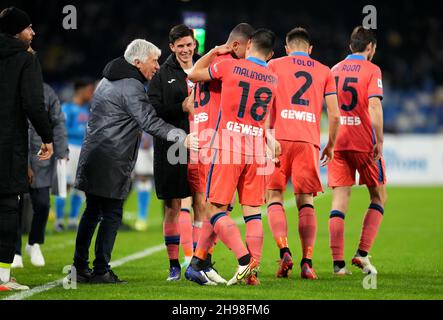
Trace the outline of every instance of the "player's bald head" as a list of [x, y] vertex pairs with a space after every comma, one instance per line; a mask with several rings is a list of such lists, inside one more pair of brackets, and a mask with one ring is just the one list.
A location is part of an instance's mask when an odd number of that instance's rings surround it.
[[251, 37], [255, 30], [254, 29], [250, 24], [246, 23], [241, 23], [236, 26], [231, 31], [227, 42], [228, 44], [233, 42], [234, 41], [238, 41], [246, 43]]
[[286, 43], [288, 47], [293, 48], [309, 48], [311, 45], [311, 41], [310, 36], [308, 32], [305, 28], [300, 27], [296, 27], [287, 33], [286, 38]]

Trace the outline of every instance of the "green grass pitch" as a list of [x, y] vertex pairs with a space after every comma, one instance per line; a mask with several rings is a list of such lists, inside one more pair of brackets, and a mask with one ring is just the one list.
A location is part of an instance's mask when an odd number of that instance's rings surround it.
[[[84, 299], [237, 299], [425, 299], [443, 299], [443, 216], [443, 187], [389, 187], [389, 199], [385, 209], [385, 216], [377, 239], [371, 253], [373, 262], [379, 272], [377, 279], [377, 289], [364, 289], [362, 283], [365, 275], [349, 264], [358, 243], [363, 216], [369, 203], [367, 192], [364, 188], [355, 188], [352, 195], [350, 209], [346, 219], [345, 249], [348, 266], [353, 272], [353, 276], [338, 278], [332, 275], [332, 264], [328, 241], [328, 219], [332, 194], [328, 191], [317, 199], [315, 205], [318, 218], [318, 234], [314, 256], [314, 266], [319, 277], [317, 281], [302, 280], [299, 275], [300, 243], [298, 237], [296, 208], [288, 200], [289, 243], [297, 263], [289, 279], [276, 279], [275, 274], [277, 266], [278, 251], [270, 232], [267, 219], [263, 219], [265, 234], [262, 262], [259, 276], [262, 284], [258, 287], [234, 286], [201, 287], [184, 279], [173, 283], [166, 282], [168, 263], [166, 252], [161, 246], [163, 242], [161, 222], [160, 201], [153, 200], [150, 207], [149, 228], [147, 232], [119, 231], [112, 259], [121, 263], [113, 269], [119, 276], [130, 283], [122, 285], [78, 285], [77, 289], [66, 290], [61, 285], [33, 294], [25, 299], [65, 299], [69, 300]], [[25, 269], [13, 270], [13, 274], [20, 282], [36, 288], [63, 277], [62, 268], [72, 262], [75, 233], [52, 234], [52, 223], [49, 223], [46, 243], [41, 247], [47, 262], [46, 268], [36, 268], [31, 265], [28, 257], [24, 256]], [[215, 266], [226, 279], [234, 275], [236, 260], [220, 241], [214, 253]], [[125, 222], [134, 223], [136, 208], [135, 197], [133, 193], [126, 204]], [[0, 292], [0, 299], [15, 297], [12, 293]], [[238, 205], [234, 212], [234, 217], [241, 217]], [[140, 256], [131, 255], [154, 247]], [[288, 192], [287, 199], [292, 199], [292, 195]], [[239, 226], [244, 231], [243, 222]], [[129, 261], [121, 259], [129, 256]]]

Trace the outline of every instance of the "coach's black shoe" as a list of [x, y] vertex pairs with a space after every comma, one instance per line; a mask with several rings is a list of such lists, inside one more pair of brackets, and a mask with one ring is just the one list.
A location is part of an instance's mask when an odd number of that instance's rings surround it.
[[[88, 268], [84, 269], [76, 269], [73, 265], [67, 277], [67, 279], [70, 281], [74, 281], [78, 283], [89, 283], [92, 276], [92, 269]], [[73, 270], [75, 270], [75, 277], [73, 277]]]
[[118, 277], [111, 269], [104, 274], [99, 274], [93, 273], [91, 278], [90, 281], [91, 284], [124, 284], [128, 282], [120, 279]]

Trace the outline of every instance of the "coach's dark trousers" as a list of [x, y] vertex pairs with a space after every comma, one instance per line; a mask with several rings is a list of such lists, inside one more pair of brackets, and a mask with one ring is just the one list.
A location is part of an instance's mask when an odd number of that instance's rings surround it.
[[[30, 230], [28, 243], [29, 245], [38, 244], [43, 244], [45, 239], [45, 232], [50, 209], [50, 190], [49, 186], [44, 188], [30, 188], [29, 190], [32, 206], [33, 211], [31, 228]], [[16, 254], [21, 255], [21, 249], [22, 245], [21, 238], [21, 227], [18, 228], [19, 233], [18, 240], [16, 248]], [[21, 211], [21, 216], [23, 213]]]
[[93, 263], [95, 273], [100, 274], [106, 273], [110, 268], [109, 264], [118, 229], [122, 223], [123, 205], [123, 200], [106, 198], [86, 193], [86, 208], [80, 221], [76, 241], [76, 245], [74, 259], [74, 265], [78, 270], [82, 270], [88, 268], [89, 262], [89, 249], [97, 224], [100, 224], [95, 244], [95, 259]]
[[19, 199], [19, 195], [15, 194], [0, 194], [0, 263], [4, 263], [9, 264], [13, 262], [15, 248], [17, 241], [17, 231], [19, 227], [19, 216], [20, 210]]

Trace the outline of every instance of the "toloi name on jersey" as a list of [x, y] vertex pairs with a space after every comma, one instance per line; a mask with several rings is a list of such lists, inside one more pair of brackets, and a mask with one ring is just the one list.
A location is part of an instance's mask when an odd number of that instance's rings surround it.
[[353, 126], [357, 126], [362, 124], [360, 117], [356, 116], [341, 116], [340, 119], [341, 125]]
[[260, 81], [267, 82], [267, 83], [276, 84], [277, 82], [276, 78], [272, 75], [268, 75], [244, 68], [238, 67], [240, 66], [235, 66], [233, 72], [235, 74]]
[[344, 64], [342, 67], [341, 71], [352, 72], [360, 72], [361, 66], [362, 65], [352, 65]]
[[246, 135], [256, 136], [259, 137], [263, 136], [263, 128], [258, 127], [250, 125], [238, 123], [237, 122], [229, 121], [226, 126], [228, 130]]
[[280, 114], [283, 119], [296, 120], [304, 121], [314, 123], [316, 123], [316, 118], [315, 114], [309, 112], [293, 110], [288, 110], [286, 109], [281, 111], [281, 114]]
[[299, 66], [314, 67], [315, 65], [315, 61], [310, 60], [306, 61], [301, 59], [295, 58], [292, 59], [293, 64], [295, 64]]

